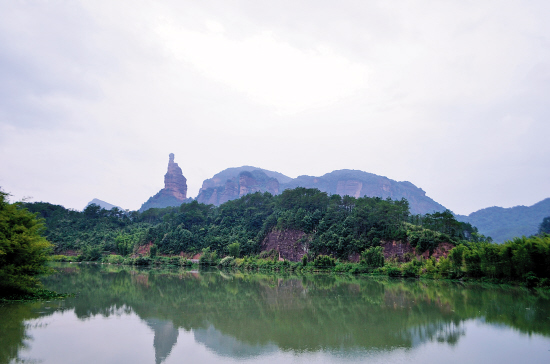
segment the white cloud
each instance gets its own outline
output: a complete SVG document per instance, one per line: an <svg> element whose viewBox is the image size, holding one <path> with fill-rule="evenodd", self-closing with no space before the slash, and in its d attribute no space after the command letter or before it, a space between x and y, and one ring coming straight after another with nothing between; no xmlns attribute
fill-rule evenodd
<svg viewBox="0 0 550 364"><path fill-rule="evenodd" d="M206 76L245 94L251 99L265 105L274 107L278 112L289 114L333 103L350 96L365 86L367 81L367 66L349 61L325 46L319 46L308 49L299 49L279 39L271 32L257 33L243 39L234 39L225 34L220 23L207 22L207 27L212 30L206 33L186 29L168 21L164 21L158 25L157 30L167 48L178 60L191 64Z"/></svg>

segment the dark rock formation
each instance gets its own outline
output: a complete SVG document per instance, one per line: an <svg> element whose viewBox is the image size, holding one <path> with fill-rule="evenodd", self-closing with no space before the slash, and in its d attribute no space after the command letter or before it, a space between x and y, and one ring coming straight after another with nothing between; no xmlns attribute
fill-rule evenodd
<svg viewBox="0 0 550 364"><path fill-rule="evenodd" d="M217 175L211 179L205 180L196 200L201 203L219 205L231 200L236 199L249 193L262 192L268 192L274 195L279 194L279 182L275 177L270 177L262 170L253 170L251 171L241 170L237 175L225 180L222 185L221 177Z"/></svg>
<svg viewBox="0 0 550 364"><path fill-rule="evenodd" d="M186 178L183 176L181 168L174 161L174 155L172 152L169 156L169 160L167 172L164 177L165 187L158 192L155 196L151 197L148 201L144 203L140 209L141 212L145 211L150 208L162 208L170 206L178 206L188 201L187 196L187 189Z"/></svg>

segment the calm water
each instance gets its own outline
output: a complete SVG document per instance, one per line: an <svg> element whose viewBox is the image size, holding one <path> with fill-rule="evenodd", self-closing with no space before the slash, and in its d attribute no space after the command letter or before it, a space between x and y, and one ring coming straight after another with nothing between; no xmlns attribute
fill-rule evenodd
<svg viewBox="0 0 550 364"><path fill-rule="evenodd" d="M491 286L450 284L445 282L425 282L325 276L292 276L209 272L143 270L101 265L57 265L58 273L43 280L47 287L60 292L78 292L77 297L60 301L0 306L0 362L57 363L260 363L550 363L550 298L533 294L521 289L508 289Z"/></svg>

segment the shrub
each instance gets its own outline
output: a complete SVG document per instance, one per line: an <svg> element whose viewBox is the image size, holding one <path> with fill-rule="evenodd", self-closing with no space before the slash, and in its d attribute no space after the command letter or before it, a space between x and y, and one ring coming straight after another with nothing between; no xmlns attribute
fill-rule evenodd
<svg viewBox="0 0 550 364"><path fill-rule="evenodd" d="M124 257L123 257L119 255L108 255L105 259L107 263L114 264L122 264L124 261Z"/></svg>
<svg viewBox="0 0 550 364"><path fill-rule="evenodd" d="M220 266L225 268L234 266L235 264L235 258L231 256L227 256L227 257L222 258L219 264Z"/></svg>
<svg viewBox="0 0 550 364"><path fill-rule="evenodd" d="M324 255L320 255L315 258L314 262L314 266L318 268L323 268L334 267L336 264L335 260L332 257Z"/></svg>
<svg viewBox="0 0 550 364"><path fill-rule="evenodd" d="M388 265L387 267L386 265L386 272L388 276L393 277L401 277L402 272L401 271L398 267L392 265Z"/></svg>
<svg viewBox="0 0 550 364"><path fill-rule="evenodd" d="M374 268L383 267L385 262L383 253L383 249L380 245L375 247L372 247L367 249L361 254L362 258L361 264L362 263L368 267L374 269Z"/></svg>
<svg viewBox="0 0 550 364"><path fill-rule="evenodd" d="M141 266L150 265L151 263L151 259L148 257L142 256L136 257L133 263L135 265Z"/></svg>
<svg viewBox="0 0 550 364"><path fill-rule="evenodd" d="M237 242L230 244L227 246L227 250L229 255L235 258L238 258L240 255L240 244Z"/></svg>
<svg viewBox="0 0 550 364"><path fill-rule="evenodd" d="M410 262L403 264L401 268L403 277L408 277L410 278L419 276L418 275L418 269L414 263L415 262Z"/></svg>

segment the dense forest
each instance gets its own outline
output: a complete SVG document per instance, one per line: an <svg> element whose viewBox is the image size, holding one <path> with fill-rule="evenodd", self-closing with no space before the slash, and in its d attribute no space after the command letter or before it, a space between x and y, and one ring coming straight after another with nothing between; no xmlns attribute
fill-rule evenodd
<svg viewBox="0 0 550 364"><path fill-rule="evenodd" d="M125 255L133 253L136 247L149 243L155 244L161 254L195 253L207 247L223 256L230 244L239 243L242 255L252 255L260 253L261 242L271 230L293 229L303 231L308 235L309 251L313 256L323 254L345 259L351 254L359 253L372 246L380 245L381 241L395 240L408 241L421 253L434 248L441 242L476 241L483 238L471 224L458 222L449 211L423 215L410 215L408 201L365 197L355 198L349 196L329 195L316 189L296 188L275 196L268 193L250 194L217 207L193 202L179 206L160 209L150 209L141 213L135 211L127 212L116 209L106 210L92 204L81 212L42 202L24 204L27 209L38 214L45 219L47 239L53 243L57 252L72 250L82 252L92 247Z"/></svg>
<svg viewBox="0 0 550 364"><path fill-rule="evenodd" d="M541 278L550 278L550 237L543 234L538 237L518 238L500 245L492 243L491 239L478 233L476 228L467 223L457 221L450 211L421 215L410 215L408 201L365 197L355 198L349 196L329 195L316 189L308 189L299 187L276 196L266 193L253 193L225 203L217 207L193 202L163 209L150 209L144 212L127 212L116 209L105 210L96 205L89 205L82 213L46 203L26 203L25 207L45 218L47 239L54 244L56 252L75 251L84 260L96 260L108 252L123 256L138 256L140 246L149 245L150 249L147 254L172 256L185 252L188 256L202 252L205 263L218 264L224 255L242 259L225 260L226 265L257 268L258 263L250 261L261 253L263 258L278 260L276 256L262 251L262 242L271 231L297 230L305 233L299 243L307 247L307 254L301 264L305 266L308 262L317 267L339 265L339 270L361 272L375 269L388 275L403 276L425 276L459 278L463 276L526 280L529 274L535 284ZM385 261L380 245L388 241L408 242L416 251L403 262ZM441 243L449 243L455 247L448 256L435 260L417 256L427 251L433 252ZM355 269L345 262L353 255L360 256L361 261L368 269Z"/></svg>

